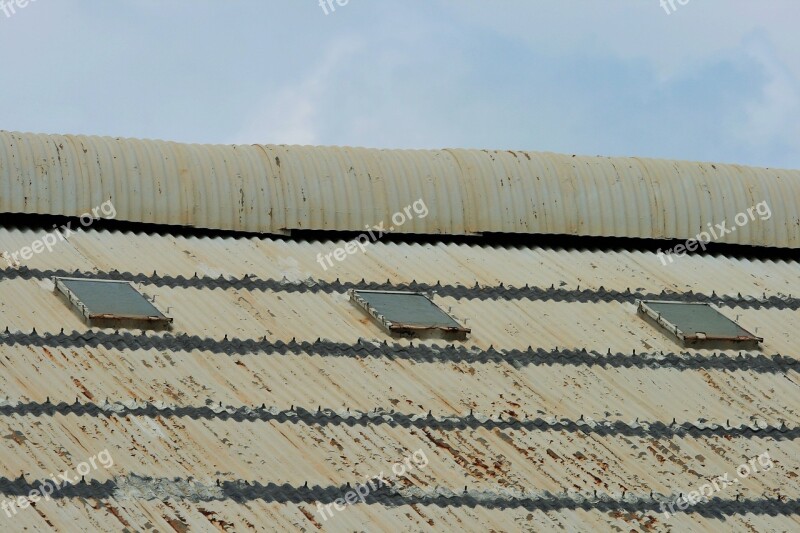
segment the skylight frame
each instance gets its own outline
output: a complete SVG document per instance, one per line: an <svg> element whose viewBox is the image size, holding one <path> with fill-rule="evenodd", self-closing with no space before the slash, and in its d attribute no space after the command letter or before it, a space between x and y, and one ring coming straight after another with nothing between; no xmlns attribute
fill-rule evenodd
<svg viewBox="0 0 800 533"><path fill-rule="evenodd" d="M471 333L471 329L463 326L449 313L443 310L424 293L407 291L369 290L351 289L347 292L351 301L360 309L374 320L383 329L391 335L396 336L436 337L455 340L463 340ZM453 325L438 324L424 325L415 323L395 321L391 320L365 298L360 295L377 294L415 296L423 298L436 310L450 321Z"/></svg>
<svg viewBox="0 0 800 533"><path fill-rule="evenodd" d="M689 346L730 348L737 347L757 348L764 339L755 335L708 303L659 300L637 300L637 313L674 337L685 347ZM693 331L684 331L661 312L653 308L650 304L656 304L660 307L667 305L704 307L716 314L716 316L711 315L707 318L719 319L721 318L730 323L737 331L736 335L715 334L697 329Z"/></svg>
<svg viewBox="0 0 800 533"><path fill-rule="evenodd" d="M157 305L138 290L133 283L126 281L89 278L53 277L54 292L91 327L120 329L165 330L172 328L173 319L160 310ZM129 314L111 313L92 310L82 301L80 296L69 286L70 282L101 284L107 284L126 285L155 311L155 314Z"/></svg>

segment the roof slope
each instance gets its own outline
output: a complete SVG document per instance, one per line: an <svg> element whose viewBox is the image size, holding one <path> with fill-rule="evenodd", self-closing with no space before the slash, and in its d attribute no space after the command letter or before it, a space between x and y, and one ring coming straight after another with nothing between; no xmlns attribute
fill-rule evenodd
<svg viewBox="0 0 800 533"><path fill-rule="evenodd" d="M64 488L56 500L16 514L11 525L41 528L48 523L102 529L269 530L275 528L340 531L369 528L383 530L540 530L544 528L651 530L794 530L800 527L797 446L800 435L800 400L796 332L800 326L800 288L796 262L694 256L664 266L650 253L380 242L323 272L315 257L345 243L263 238L203 238L80 229L53 252L36 256L22 268L0 270L0 314L9 331L0 335L0 387L8 399L0 404L0 449L8 495L109 448L115 466L91 472L87 484ZM175 318L175 331L163 334L90 330L52 294L51 276L66 273L133 280ZM712 294L723 312L766 338L761 350L742 352L686 351L636 316L633 297L664 291L689 302ZM474 334L464 343L390 341L345 298L346 288L378 285L438 291L434 300L472 328ZM775 466L715 495L721 500L665 519L659 503L692 490L766 452ZM420 449L429 463L357 505L323 520L315 504L333 502L366 477L380 474ZM0 229L2 246L16 247L41 235L40 231Z"/></svg>
<svg viewBox="0 0 800 533"><path fill-rule="evenodd" d="M582 157L547 153L474 150L383 150L356 148L286 146L211 146L101 137L41 135L0 132L0 212L80 216L110 198L122 220L274 234L303 229L360 232L421 200L430 213L396 225L394 232L420 234L523 233L670 239L689 239L722 223L732 228L736 216L764 202L772 217L761 216L715 240L729 243L792 248L800 248L800 171L634 158Z"/></svg>
<svg viewBox="0 0 800 533"><path fill-rule="evenodd" d="M773 247L798 247L798 172L632 159L581 158L548 154L470 151L398 151L270 146L206 147L147 141L0 133L0 213L0 253L0 351L0 523L4 530L221 531L448 531L452 530L789 531L800 530L800 352L800 264L793 250L770 251L776 260L699 253L672 258L640 249L619 250L563 247L541 245L535 236L509 247L490 236L474 239L375 239L362 251L349 242L317 239L319 234L260 235L298 229L363 230L422 200L430 212L414 211L396 233L555 233L656 238L686 237L766 201L773 216L744 225L726 241ZM91 328L54 293L54 276L130 281L173 320L173 331L153 332ZM392 339L348 300L348 289L421 291L472 331L466 341ZM708 303L765 341L753 350L685 349L636 314L638 298ZM80 215L111 199L121 224L82 224L54 230L44 214ZM738 482L716 489L711 500L665 513L678 497L697 491L723 475ZM19 498L63 472L75 481L25 509ZM387 480L357 503L336 510L339 499L375 475ZM31 255L18 252L50 238L52 246ZM204 228L245 231L224 236ZM170 225L203 227L190 232Z"/></svg>

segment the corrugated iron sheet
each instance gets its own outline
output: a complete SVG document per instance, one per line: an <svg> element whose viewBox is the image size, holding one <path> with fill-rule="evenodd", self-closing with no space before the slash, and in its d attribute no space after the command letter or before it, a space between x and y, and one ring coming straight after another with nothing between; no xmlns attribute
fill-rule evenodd
<svg viewBox="0 0 800 533"><path fill-rule="evenodd" d="M800 472L795 456L798 441L754 441L748 438L684 437L661 439L551 431L488 430L484 428L457 430L392 428L388 425L308 425L296 423L202 420L188 418L155 418L155 429L131 417L100 418L56 415L11 417L0 420L0 435L22 434L18 439L4 439L0 446L6 470L25 473L29 479L46 479L51 472L63 472L103 449L112 450L113 466L92 471L92 478L102 482L113 477L192 478L200 485L216 486L216 479L246 479L300 487L304 485L335 486L362 480L382 472L391 476L391 466L417 450L425 450L426 465L409 469L408 485L423 488L443 487L488 492L590 492L612 493L624 490L633 494L669 493L676 487L691 489L715 475L733 472L743 459L768 451L774 467L742 479L736 488L746 498L772 492L796 499L800 494L795 478ZM61 453L42 452L39 447Z"/></svg>
<svg viewBox="0 0 800 533"><path fill-rule="evenodd" d="M797 262L690 256L665 266L652 253L432 244L378 243L324 272L315 257L343 243L262 238L202 238L86 230L17 268L0 270L0 410L28 405L27 412L0 415L0 477L32 480L66 469L107 447L116 461L113 468L95 470L86 479L115 482L114 496L101 499L70 497L38 504L8 522L9 527L115 530L354 530L608 530L796 530L799 516L786 512L776 516L739 512L723 518L681 513L666 522L661 513L557 509L552 511L447 505L357 505L324 522L313 503L191 499L170 493L170 483L192 483L213 492L219 479L336 487L377 474L415 449L424 449L430 464L408 479L409 489L433 495L439 490L501 492L511 505L520 494L547 490L556 495L598 492L620 502L626 497L686 492L768 450L776 468L745 480L735 490L718 494L722 499L798 499L797 432L781 438L780 427L800 425L797 368L775 364L777 353L796 359L800 310L791 306L800 292ZM473 330L458 358L417 356L424 347L455 351L442 340L403 342L372 357L366 346L381 346L387 335L349 302L345 290L305 291L202 286L173 286L158 282L164 276L195 278L244 277L310 287L323 280L437 284L483 288L463 297L434 295L434 301ZM111 330L91 330L54 295L52 283L38 273L58 269L83 273L132 272L149 280L136 285L175 320L172 336L195 335L223 348L147 347L147 340L167 338L164 333L137 334L135 343ZM686 350L637 316L634 302L591 298L601 289L713 293L739 298L740 305L720 310L765 338L761 351ZM698 428L719 428L707 435L576 431L568 428L405 427L388 423L394 412L438 420L534 418L571 423L619 422L633 428L687 422ZM319 421L237 420L223 413L264 405L267 410L333 410L341 421L357 413L375 413L370 422L359 424ZM588 350L585 358L524 361L485 355L528 348ZM44 412L59 402L79 406L148 406L148 416ZM575 292L561 300L499 297L503 286L555 287ZM310 349L241 352L225 349L226 341L266 339L277 343L313 343ZM42 235L41 230L0 229L0 250L16 250ZM169 415L163 408L213 409L214 416ZM646 357L650 364L609 364L608 350L637 363ZM61 329L83 335L72 344L57 343ZM141 492L130 487L135 476L155 477ZM318 337L341 344L329 351L315 348ZM659 363L661 352L674 355L677 361ZM110 344L91 345L102 334ZM748 307L747 300L768 302Z"/></svg>
<svg viewBox="0 0 800 533"><path fill-rule="evenodd" d="M591 251L548 247L494 246L438 243L424 244L384 242L355 254L324 271L316 258L346 244L342 241L281 240L266 237L236 238L187 237L164 234L80 230L70 237L69 244L59 244L50 252L35 255L20 266L43 270L114 271L192 277L196 275L210 277L241 278L246 275L295 283L306 280L333 281L337 279L372 282L450 284L522 287L526 285L575 289L639 290L645 292L697 292L758 297L791 294L799 297L797 263L793 261L739 258L691 254L665 266L654 253L633 250ZM45 230L0 228L0 252L17 250L44 236Z"/></svg>
<svg viewBox="0 0 800 533"><path fill-rule="evenodd" d="M156 351L122 351L100 348L87 350L86 373L80 379L99 388L95 398L120 397L115 388L123 374L103 386L118 360L147 379L130 381L131 397L169 400L170 392L194 405L204 403L204 389L230 403L256 404L267 382L274 391L275 405L299 403L298 390L309 397L310 404L348 405L365 410L386 402L386 391L373 388L372 378L360 384L351 380L361 371L383 383L398 372L396 401L414 406L421 405L413 392L424 383L427 409L464 413L472 406L488 411L512 406L497 400L497 391L508 390L509 402L521 403L532 394L541 395L549 413L567 410L576 419L585 408L597 419L610 407L629 418L651 419L664 405L661 391L683 388L685 393L671 400L677 413L715 420L737 417L726 409L733 404L743 411L765 386L777 387L757 409L774 423L781 417L800 421L800 414L785 409L785 398L792 393L766 376L750 373L746 382L722 370L708 370L704 374L670 369L579 367L565 375L563 367L452 363L335 358L306 355L265 358L253 356L238 357L239 365L210 353L171 353L167 359ZM657 292L665 288L681 293L691 291L749 296L800 294L796 263L692 256L665 267L653 255L641 252L606 252L514 247L502 248L457 245L378 244L365 255L354 255L325 273L313 258L338 243L285 241L266 238L199 238L89 231L72 236L70 243L34 257L27 268L112 272L116 269L176 276L253 276L294 281L339 276L344 280L436 283L439 279L455 284L561 286L567 289L630 288ZM142 283L141 288L175 319L175 332L214 338L268 338L282 341L327 339L348 344L385 341L387 335L348 301L346 293L280 293L231 289L171 288ZM634 303L435 298L436 302L474 329L464 347L480 349L582 348L599 353L664 353L684 351L666 334L637 317ZM0 328L44 334L87 329L55 295L49 281L16 278L0 280ZM796 353L795 332L800 325L800 310L764 308L722 308L722 312L766 338L761 351L744 352L749 356ZM33 358L34 366L10 366L9 375L19 374L19 383L39 383L36 370L50 357L41 348L13 348L14 360ZM40 233L5 229L0 232L0 245L16 249ZM43 400L40 385L19 389L14 379L3 385L20 396ZM75 385L57 371L47 379L63 384L63 398L72 399ZM67 349L52 362L80 355L85 351ZM512 372L518 385L508 388L507 373ZM335 380L335 386L318 381L324 374ZM140 363L153 357L157 363L151 368ZM442 346L451 342L432 340L422 343ZM642 380L652 384L652 389L636 386ZM350 386L360 395L347 394ZM718 350L699 351L710 356Z"/></svg>
<svg viewBox="0 0 800 533"><path fill-rule="evenodd" d="M273 339L287 341L293 338L312 340L321 337L335 342L353 344L360 338L382 342L386 337L384 330L351 303L346 294L254 292L235 290L153 287L142 284L142 290L157 301L173 320L173 332L222 339L226 334L229 338L256 339L266 335ZM435 303L473 331L463 346L486 349L490 346L523 350L529 346L583 348L604 354L609 348L613 353L679 351L673 336L637 317L634 303L591 303L526 300L500 301L456 298L435 298ZM86 329L84 322L53 294L51 282L17 279L0 282L0 298L6 301L23 301L31 304L5 317L7 326L16 331L29 332L35 328L41 333L57 333L62 327L69 331ZM765 339L761 346L765 353L790 353L797 346L794 332L800 325L800 310L782 309L734 309L723 309L725 314ZM435 339L429 342L444 345L447 341ZM43 320L47 315L53 320Z"/></svg>
<svg viewBox="0 0 800 533"><path fill-rule="evenodd" d="M770 516L765 514L710 518L694 515L677 515L670 520L668 528L650 517L627 513L611 513L596 510L530 511L523 509L504 510L462 507L456 508L414 505L386 508L378 505L356 506L338 514L334 520L322 521L313 504L282 504L257 501L242 504L231 501L215 501L193 504L170 498L143 502L120 497L100 502L96 499L42 502L37 505L39 512L20 514L16 523L22 530L48 530L54 524L80 524L95 530L111 530L206 531L215 529L225 531L289 531L302 530L342 532L362 531L367 524L370 531L400 532L440 531L447 528L470 532L491 523L494 531L583 531L592 526L601 530L626 531L687 531L713 533L723 531L792 532L800 528L800 520L792 516Z"/></svg>
<svg viewBox="0 0 800 533"><path fill-rule="evenodd" d="M474 150L383 150L352 148L260 145L248 146L206 146L157 141L63 135L41 135L0 132L0 212L37 213L79 216L111 199L121 220L264 233L306 229L360 232L382 222L399 233L432 234L464 234L488 232L689 239L719 223L733 228L735 216L765 201L773 216L763 221L760 216L720 238L719 242L790 248L800 247L800 172L729 165L628 158L580 157L547 153ZM429 211L424 219L412 210L405 224L392 224L391 216L421 200Z"/></svg>

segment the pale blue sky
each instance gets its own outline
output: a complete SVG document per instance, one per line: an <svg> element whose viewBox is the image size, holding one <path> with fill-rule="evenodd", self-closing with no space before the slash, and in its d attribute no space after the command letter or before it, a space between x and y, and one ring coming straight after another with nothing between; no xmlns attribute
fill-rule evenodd
<svg viewBox="0 0 800 533"><path fill-rule="evenodd" d="M432 148L451 147L527 149L586 154L631 155L731 162L800 169L800 0L690 0L668 16L657 0L600 1L354 0L326 15L315 0L37 0L8 18L0 10L0 45L4 52L0 78L0 129L52 133L82 133L212 143L290 143Z"/></svg>

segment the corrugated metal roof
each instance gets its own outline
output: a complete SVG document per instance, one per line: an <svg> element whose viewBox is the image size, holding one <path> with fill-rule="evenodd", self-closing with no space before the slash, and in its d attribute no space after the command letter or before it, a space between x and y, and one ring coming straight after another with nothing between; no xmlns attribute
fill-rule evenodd
<svg viewBox="0 0 800 533"><path fill-rule="evenodd" d="M410 211L405 223L393 225L395 233L464 234L487 232L688 239L721 223L736 230L718 238L719 242L790 248L800 248L800 172L729 165L628 158L582 157L547 153L474 150L383 150L352 148L260 145L250 146L211 146L101 137L42 135L0 132L0 212L81 215L111 199L121 220L264 233L306 229L360 232L382 222L390 228L392 215L421 200L428 210ZM736 227L734 218L765 201L772 216L766 220L754 211L746 223Z"/></svg>
<svg viewBox="0 0 800 533"><path fill-rule="evenodd" d="M588 524L602 524L602 530L627 531L653 531L666 530L649 518L632 513L612 513L597 510L531 511L523 508L511 509L459 508L413 505L384 508L376 506L356 506L326 522L320 519L313 504L293 503L213 501L193 504L170 498L136 503L122 496L102 501L91 498L66 504L62 501L41 502L36 506L41 512L20 514L16 522L20 529L43 530L51 528L49 518L60 524L81 524L94 530L111 529L202 531L218 529L225 531L271 531L317 530L349 532L365 530L365 524L373 531L400 531L405 532L440 531L444 528L457 528L463 531L475 530L479 524L493 524L495 531L585 531ZM714 533L722 531L792 532L800 526L800 521L784 515L748 514L713 518L694 515L677 515L670 520L671 530Z"/></svg>
<svg viewBox="0 0 800 533"><path fill-rule="evenodd" d="M344 243L263 238L218 238L85 230L16 269L0 268L0 433L1 478L27 483L67 469L107 447L115 458L114 468L92 471L87 484L8 519L9 527L98 529L221 530L542 530L794 530L798 528L800 401L796 331L800 326L798 262L689 255L665 267L651 252L583 250L516 246L380 243L323 271L315 258ZM175 320L172 333L130 333L90 329L54 295L49 276L56 272L128 277ZM473 330L467 342L393 341L348 301L346 287L388 282L395 287L416 283L441 292L433 300ZM659 293L666 288L672 301L710 296L722 312L765 339L760 351L687 350L636 316L635 294ZM406 479L406 492L373 498L324 521L303 487L343 497L346 486L378 474L414 450L424 449L430 464ZM650 500L693 490L766 450L776 468L743 480L700 514L679 513L667 521ZM0 229L0 250L16 250L42 235L41 230ZM260 490L254 483L289 484L277 491ZM17 490L0 480L0 493ZM569 507L586 497L586 509Z"/></svg>

